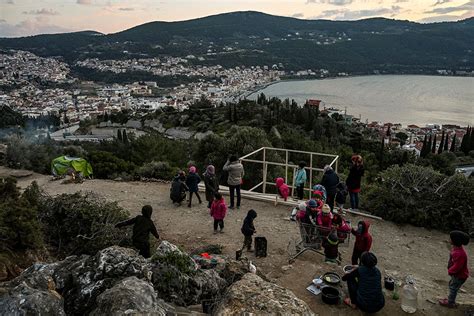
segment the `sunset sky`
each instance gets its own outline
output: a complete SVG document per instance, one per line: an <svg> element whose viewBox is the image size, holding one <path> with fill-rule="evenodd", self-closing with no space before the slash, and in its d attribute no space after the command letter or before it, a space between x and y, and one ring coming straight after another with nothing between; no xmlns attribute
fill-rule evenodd
<svg viewBox="0 0 474 316"><path fill-rule="evenodd" d="M378 16L422 22L454 21L474 16L474 0L206 0L200 1L190 0L34 0L0 0L0 37L12 37L38 34L88 30L94 30L104 33L111 33L123 30L149 21L171 21L184 20L226 12L252 10L276 15L289 16L305 19L352 20Z"/></svg>

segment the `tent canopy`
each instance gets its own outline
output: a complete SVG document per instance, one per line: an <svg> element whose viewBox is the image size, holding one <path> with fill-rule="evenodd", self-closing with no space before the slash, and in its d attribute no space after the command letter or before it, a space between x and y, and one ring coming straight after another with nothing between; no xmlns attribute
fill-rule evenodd
<svg viewBox="0 0 474 316"><path fill-rule="evenodd" d="M51 162L51 166L52 174L56 176L68 174L68 170L73 169L78 173L85 177L88 177L93 174L92 168L89 162L82 158L78 158L66 156L61 156L56 158Z"/></svg>

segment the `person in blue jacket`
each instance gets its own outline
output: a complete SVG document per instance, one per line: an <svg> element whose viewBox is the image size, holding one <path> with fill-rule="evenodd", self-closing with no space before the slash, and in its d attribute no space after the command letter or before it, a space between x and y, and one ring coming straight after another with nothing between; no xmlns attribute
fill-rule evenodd
<svg viewBox="0 0 474 316"><path fill-rule="evenodd" d="M198 192L199 190L198 185L201 181L201 179L197 173L196 172L196 168L192 165L189 169L189 173L186 179L186 185L188 186L189 190L189 200L188 207L191 207L193 192L197 197L199 202L201 205L202 201L201 198Z"/></svg>
<svg viewBox="0 0 474 316"><path fill-rule="evenodd" d="M307 178L306 172L305 168L306 164L305 162L301 161L298 166L298 168L295 175L295 184L296 188L297 196L300 200L304 199L304 188Z"/></svg>

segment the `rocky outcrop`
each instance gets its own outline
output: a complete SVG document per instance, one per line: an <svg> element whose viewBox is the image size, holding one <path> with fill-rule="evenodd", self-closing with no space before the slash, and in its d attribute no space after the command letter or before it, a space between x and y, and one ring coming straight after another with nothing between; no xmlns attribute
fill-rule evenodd
<svg viewBox="0 0 474 316"><path fill-rule="evenodd" d="M146 313L151 315L166 316L166 310L160 305L156 294L151 284L144 280L139 279L136 277L129 277L120 281L111 288L105 291L97 297L96 304L97 306L90 315L94 316L105 315L112 315L135 314Z"/></svg>
<svg viewBox="0 0 474 316"><path fill-rule="evenodd" d="M254 274L248 273L243 276L241 280L231 285L217 305L213 312L217 315L240 315L252 313L258 315L314 315L306 303L299 299L289 290L272 283L266 281Z"/></svg>

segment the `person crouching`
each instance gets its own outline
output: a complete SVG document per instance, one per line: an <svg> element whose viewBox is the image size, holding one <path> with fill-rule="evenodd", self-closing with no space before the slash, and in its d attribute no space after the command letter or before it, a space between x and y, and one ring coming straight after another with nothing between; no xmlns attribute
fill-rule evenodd
<svg viewBox="0 0 474 316"><path fill-rule="evenodd" d="M322 246L324 249L325 258L325 262L332 263L338 263L337 260L339 256L338 246L339 244L339 239L337 235L336 230L332 230L330 234L325 238L324 238L322 242Z"/></svg>

